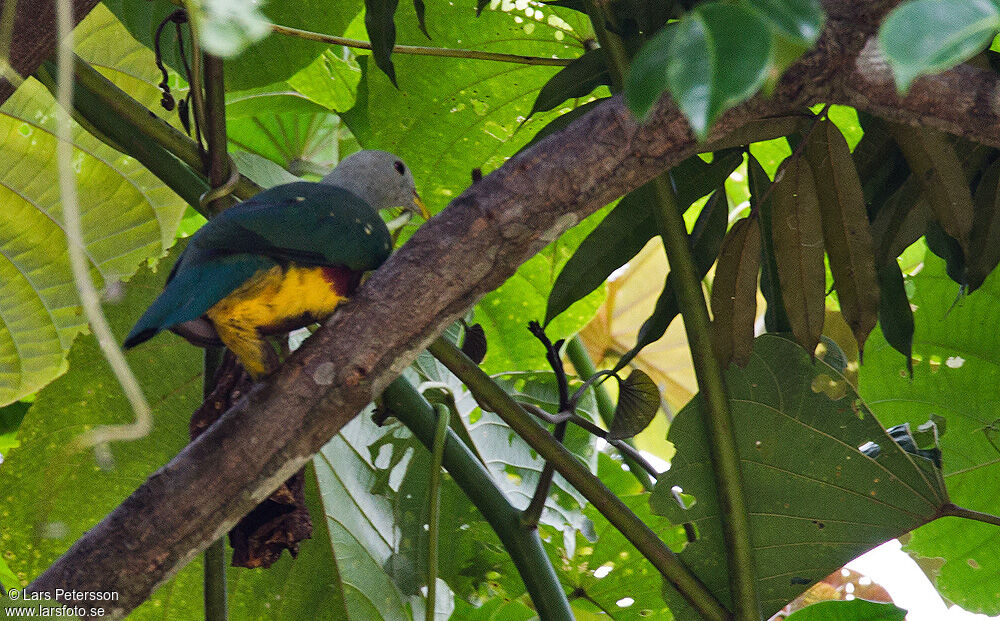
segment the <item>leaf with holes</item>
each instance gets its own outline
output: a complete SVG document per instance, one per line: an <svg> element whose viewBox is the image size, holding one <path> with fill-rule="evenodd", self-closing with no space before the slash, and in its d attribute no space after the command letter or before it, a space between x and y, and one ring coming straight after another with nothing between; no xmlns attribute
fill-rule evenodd
<svg viewBox="0 0 1000 621"><path fill-rule="evenodd" d="M620 383L618 400L613 419L608 431L608 440L619 440L633 437L645 429L651 422L661 404L659 390L654 381L644 372L639 369L633 369L627 378Z"/></svg>
<svg viewBox="0 0 1000 621"><path fill-rule="evenodd" d="M747 497L758 592L767 618L807 588L864 551L932 520L948 499L941 473L930 461L907 453L891 439L844 376L788 339L767 334L756 339L753 356L746 368L731 367L724 373ZM678 447L670 469L659 477L651 501L655 513L666 515L674 523L691 522L698 535L678 556L726 606L731 604L721 521L701 397L697 397L673 420L668 437ZM694 614L678 595L668 590L669 605L677 618L694 618ZM672 491L675 485L697 500L689 509L679 508ZM870 443L880 447L875 459L860 451Z"/></svg>
<svg viewBox="0 0 1000 621"><path fill-rule="evenodd" d="M819 342L825 314L825 273L823 236L820 221L820 208L813 175L809 164L804 158L790 160L773 190L772 238L775 259L784 305L795 339L811 353Z"/></svg>
<svg viewBox="0 0 1000 621"><path fill-rule="evenodd" d="M940 72L961 63L987 47L1000 25L1000 10L989 0L914 0L900 5L886 17L879 31L878 42L893 70L899 90L905 93L914 79L921 75Z"/></svg>
<svg viewBox="0 0 1000 621"><path fill-rule="evenodd" d="M863 351L864 343L877 321L879 293L872 242L861 183L847 143L837 126L825 119L816 128L805 150L805 156L812 169L819 201L823 236L842 314L858 342L859 352Z"/></svg>
<svg viewBox="0 0 1000 621"><path fill-rule="evenodd" d="M458 431L475 444L475 451L493 475L496 482L516 507L523 508L527 506L544 463L495 413L481 410L472 395L454 375L438 361L425 352L419 356L413 367L422 381L444 384L453 395L459 416L468 433ZM558 411L558 393L553 372L504 373L493 378L518 401L530 403L554 414ZM557 473L554 491L547 500L542 516L542 523L562 531L575 527L589 536L591 528L581 512L585 499ZM572 424L567 430L565 446L592 469L596 469L596 454L594 436ZM599 420L592 391L588 390L580 401L578 414L592 421ZM570 383L571 392L583 383L575 380ZM533 343L541 349L536 339Z"/></svg>
<svg viewBox="0 0 1000 621"><path fill-rule="evenodd" d="M958 505L1000 515L1000 491L996 483L1000 474L1000 431L995 404L1000 403L1000 332L994 328L1000 324L997 299L1000 294L1000 276L994 271L975 294L954 305L959 288L947 275L944 261L928 253L923 257L923 269L907 279L907 289L911 290L915 331L912 338L913 372L911 381L903 358L890 348L878 328L869 340L865 362L859 370L859 390L883 425L890 426L908 422L913 430L935 415L945 418L948 432L939 439L950 499ZM1000 614L1000 601L995 597L1000 554L994 526L961 520L940 520L915 531L906 546L913 556L944 559L936 583L943 596L971 611L992 615Z"/></svg>
<svg viewBox="0 0 1000 621"><path fill-rule="evenodd" d="M759 227L756 216L750 216L735 223L722 242L711 298L712 314L711 335L714 354L722 367L727 367L733 362L740 366L745 366L752 352L753 347L758 275L760 271L761 244Z"/></svg>
<svg viewBox="0 0 1000 621"><path fill-rule="evenodd" d="M5 137L0 167L0 269L0 405L10 403L41 388L66 370L66 356L74 338L85 329L86 321L80 309L67 256L63 215L56 180L55 145L55 102L41 83L29 78L0 109L0 133ZM75 123L72 132L84 240L91 274L107 283L129 277L144 260L159 258L170 245L187 205L155 176L135 161L106 146ZM101 68L104 74L147 106L154 108L161 97L155 85L160 80L151 53L130 37L108 10L99 5L76 29L77 53Z"/></svg>
<svg viewBox="0 0 1000 621"><path fill-rule="evenodd" d="M659 573L647 559L633 547L626 537L609 523L605 517L589 504L584 511L593 522L597 538L590 542L578 533L576 537L575 553L568 558L554 556L554 545L547 545L557 574L566 591L580 595L571 603L575 606L593 606L592 612L610 612L615 616L603 615L592 617L579 614L577 619L614 619L620 621L641 621L645 619L673 619L664 601L660 586ZM648 492L644 492L632 475L622 469L622 463L603 453L599 457L598 477L647 525L674 551L681 549L686 541L684 528L660 516L653 515L650 508Z"/></svg>

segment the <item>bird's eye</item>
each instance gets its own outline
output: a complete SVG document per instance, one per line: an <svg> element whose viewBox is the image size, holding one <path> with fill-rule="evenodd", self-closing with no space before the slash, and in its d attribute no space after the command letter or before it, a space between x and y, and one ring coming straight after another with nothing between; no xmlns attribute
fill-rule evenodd
<svg viewBox="0 0 1000 621"><path fill-rule="evenodd" d="M396 161L394 164L395 170L402 176L405 172L405 168L404 164L400 161Z"/></svg>

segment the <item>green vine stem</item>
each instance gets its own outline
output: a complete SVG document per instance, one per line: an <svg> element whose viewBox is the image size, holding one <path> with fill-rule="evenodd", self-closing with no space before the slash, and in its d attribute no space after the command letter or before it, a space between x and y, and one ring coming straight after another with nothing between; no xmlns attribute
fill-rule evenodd
<svg viewBox="0 0 1000 621"><path fill-rule="evenodd" d="M204 68L202 83L204 84L205 125L208 147L208 176L212 191L224 185L230 173L225 116L225 94L222 58L205 55L202 63L198 63L197 36L193 29L191 34L196 64ZM228 614L226 586L226 547L225 537L220 537L205 550L204 579L204 605L206 621L226 621ZM205 363L203 381L205 399L209 396L214 388L214 378L222 357L222 348L207 348L204 355ZM203 197L199 202L212 213L219 213L229 204L227 198L220 198L205 205ZM195 91L199 91L202 85L196 82L193 86Z"/></svg>
<svg viewBox="0 0 1000 621"><path fill-rule="evenodd" d="M473 503L497 534L518 570L542 621L572 621L574 617L567 599L536 530L523 528L520 523L520 512L512 506L484 466L454 432L448 430L443 452L443 465L456 483ZM400 377L390 384L382 394L383 407L410 429L417 439L432 451L437 424L433 408L405 378Z"/></svg>
<svg viewBox="0 0 1000 621"><path fill-rule="evenodd" d="M204 167L202 156L195 142L120 89L83 60L77 57L74 63L74 70L77 88L91 93L105 108L103 114L96 118L87 119L102 132L112 135L108 126L114 124L132 126L128 128L148 138L178 158L188 166L196 171L202 171ZM233 193L242 199L248 198L263 190L260 186L241 175ZM146 162L137 156L140 162L146 166ZM193 205L198 206L196 200Z"/></svg>
<svg viewBox="0 0 1000 621"><path fill-rule="evenodd" d="M440 521L440 497L441 475L445 443L447 439L450 415L450 411L448 407L442 404L436 404L434 408L437 418L432 454L432 459L428 499L429 505L428 516L428 551L427 570L428 590L425 614L426 621L434 621L436 609L436 584L438 573L438 564Z"/></svg>
<svg viewBox="0 0 1000 621"><path fill-rule="evenodd" d="M597 371L579 335L575 335L568 342L566 349L567 356L580 378L585 380L594 376ZM615 405L603 385L597 383L593 388L599 414L605 427L610 427L615 411ZM622 453L622 457L625 463L644 489L651 490L655 483L642 465L638 464L633 458L626 453ZM623 441L628 445L634 447L632 439Z"/></svg>
<svg viewBox="0 0 1000 621"><path fill-rule="evenodd" d="M713 621L730 620L731 616L708 589L673 553L656 534L640 519L610 490L544 428L540 425L507 393L451 342L443 338L439 338L427 349L466 385L484 407L496 413L545 460L552 463L555 469L572 485L659 570L663 576L705 619Z"/></svg>
<svg viewBox="0 0 1000 621"><path fill-rule="evenodd" d="M739 454L722 371L712 351L710 320L702 286L691 252L686 225L676 203L676 197L668 176L665 172L652 180L655 197L654 212L667 257L676 285L675 290L685 327L701 397L705 406L705 420L726 548L730 587L735 606L735 616L738 621L761 621L761 609L756 587L756 575L748 510L743 485ZM601 46L607 50L613 85L620 89L629 66L629 55L622 40L607 29L606 24L613 24L613 17L605 5L585 0L585 4Z"/></svg>
<svg viewBox="0 0 1000 621"><path fill-rule="evenodd" d="M571 63L573 59L538 57L513 54L488 52L477 50L401 45L394 45L392 52L396 54L402 54L473 59L531 65L554 66L565 66ZM350 48L372 50L371 43L366 41L313 32L275 24L271 24L271 30L278 34L343 46Z"/></svg>

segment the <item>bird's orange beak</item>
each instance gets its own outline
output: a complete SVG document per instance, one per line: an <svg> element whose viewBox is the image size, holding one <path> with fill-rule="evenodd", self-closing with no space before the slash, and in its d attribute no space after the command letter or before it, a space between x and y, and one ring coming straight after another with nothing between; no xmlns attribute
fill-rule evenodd
<svg viewBox="0 0 1000 621"><path fill-rule="evenodd" d="M426 206L418 194L414 190L413 205L413 209L411 209L414 213L418 213L425 221L430 219L431 215L428 210Z"/></svg>

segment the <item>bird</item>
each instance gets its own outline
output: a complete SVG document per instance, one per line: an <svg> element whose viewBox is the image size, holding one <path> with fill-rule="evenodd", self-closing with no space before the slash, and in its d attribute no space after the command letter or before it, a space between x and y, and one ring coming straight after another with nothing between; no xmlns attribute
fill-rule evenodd
<svg viewBox="0 0 1000 621"><path fill-rule="evenodd" d="M124 340L124 349L133 348L167 329L202 347L224 345L232 351L255 381L265 377L278 366L277 356L267 337L323 321L357 288L364 273L376 269L390 256L393 240L389 226L399 227L415 214L428 220L429 212L417 193L412 173L399 157L385 151L363 150L346 157L319 182L300 181L276 186L232 207L208 221L194 235L169 274L163 291L142 315ZM401 207L404 212L387 225L377 211Z"/></svg>

